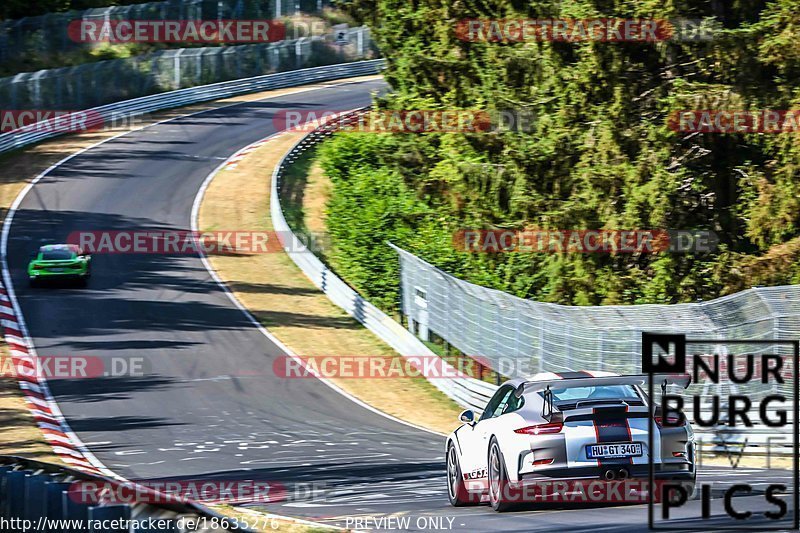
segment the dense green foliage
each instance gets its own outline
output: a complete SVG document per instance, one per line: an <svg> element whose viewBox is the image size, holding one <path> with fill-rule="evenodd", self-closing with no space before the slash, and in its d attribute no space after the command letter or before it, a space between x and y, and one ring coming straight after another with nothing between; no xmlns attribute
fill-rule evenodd
<svg viewBox="0 0 800 533"><path fill-rule="evenodd" d="M397 259L384 242L390 240L468 280L538 300L578 304L677 302L707 299L765 281L772 283L800 282L796 246L778 246L800 235L800 134L691 134L674 132L666 125L671 112L683 109L800 109L800 3L796 0L718 2L643 0L579 0L556 3L541 1L359 0L349 4L352 14L369 24L390 64L385 76L395 91L376 103L387 109L524 109L538 116L531 131L482 134L340 134L323 149L323 166L335 183L328 221L337 252L332 260L343 275L364 293L390 308L396 299ZM660 228L713 230L721 241L716 254L466 254L453 250L451 232L461 228L655 229ZM723 27L710 41L642 43L583 42L469 43L455 37L456 22L465 18L715 18ZM754 259L768 253L791 254L766 274Z"/></svg>

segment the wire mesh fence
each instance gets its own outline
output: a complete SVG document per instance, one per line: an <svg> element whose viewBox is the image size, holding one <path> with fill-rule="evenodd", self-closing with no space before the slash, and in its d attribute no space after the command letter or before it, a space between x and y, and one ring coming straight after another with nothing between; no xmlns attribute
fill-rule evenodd
<svg viewBox="0 0 800 533"><path fill-rule="evenodd" d="M495 370L509 377L519 377L542 371L566 371L580 369L594 369L628 374L641 371L641 332L682 333L691 338L720 339L777 339L794 340L800 337L800 286L755 288L707 302L665 305L570 306L532 301L457 279L404 250L394 247L400 255L402 310L422 332L433 332L464 353L479 357ZM743 353L781 352L777 347L745 344L736 348ZM692 345L696 353L716 353L718 346Z"/></svg>
<svg viewBox="0 0 800 533"><path fill-rule="evenodd" d="M69 11L0 22L0 63L12 60L23 53L33 51L45 55L66 53L88 45L73 41L68 34L69 22L76 20L99 20L108 21L132 19L141 20L209 20L232 19L271 19L294 15L298 13L319 13L332 4L331 0L167 0L167 1L95 8L82 11Z"/></svg>
<svg viewBox="0 0 800 533"><path fill-rule="evenodd" d="M367 27L349 28L334 40L333 36L319 36L281 42L220 47L187 48L161 51L129 58L105 61L71 67L52 69L0 78L0 102L9 109L34 109L77 110L160 92L271 73L339 63L378 56Z"/></svg>

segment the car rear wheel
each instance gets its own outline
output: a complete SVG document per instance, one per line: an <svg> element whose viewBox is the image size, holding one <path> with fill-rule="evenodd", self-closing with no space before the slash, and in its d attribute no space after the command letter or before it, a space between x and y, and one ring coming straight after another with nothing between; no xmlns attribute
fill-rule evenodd
<svg viewBox="0 0 800 533"><path fill-rule="evenodd" d="M458 461L457 454L454 444L450 441L447 451L447 468L448 490L448 495L451 505L457 507L461 506L474 505L480 499L470 494L465 485Z"/></svg>
<svg viewBox="0 0 800 533"><path fill-rule="evenodd" d="M496 438L492 437L489 448L488 465L489 496L491 507L498 512L504 512L515 508L515 499L511 489L503 458Z"/></svg>

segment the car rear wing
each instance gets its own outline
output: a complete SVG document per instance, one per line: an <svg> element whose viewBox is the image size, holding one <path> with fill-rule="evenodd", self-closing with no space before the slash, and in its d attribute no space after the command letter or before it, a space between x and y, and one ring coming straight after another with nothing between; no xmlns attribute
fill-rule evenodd
<svg viewBox="0 0 800 533"><path fill-rule="evenodd" d="M526 381L517 386L515 394L518 398L525 392L543 391L549 388L558 389L576 388L594 386L633 385L645 386L651 379L656 383L662 386L672 384L687 388L691 381L691 376L687 374L641 374L637 375L609 376L586 378L569 378L549 380Z"/></svg>
<svg viewBox="0 0 800 533"><path fill-rule="evenodd" d="M517 386L514 395L519 399L524 393L537 392L542 392L544 397L543 416L547 419L551 418L554 410L552 394L552 389L560 390L570 388L624 385L633 385L644 386L651 380L665 391L668 385L676 385L686 389L691 382L691 376L687 374L642 374L638 375L568 378L549 380L526 381Z"/></svg>

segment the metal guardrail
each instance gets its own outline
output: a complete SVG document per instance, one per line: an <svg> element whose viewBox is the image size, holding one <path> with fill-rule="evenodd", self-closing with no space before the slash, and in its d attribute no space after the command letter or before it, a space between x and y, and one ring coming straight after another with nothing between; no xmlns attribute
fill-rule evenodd
<svg viewBox="0 0 800 533"><path fill-rule="evenodd" d="M287 254L311 281L317 287L325 293L331 301L357 320L404 357L417 356L437 357L428 347L401 325L365 299L338 277L318 258L312 253L292 230L285 219L280 202L281 181L287 166L294 162L304 152L329 136L343 125L358 118L367 109L362 109L344 114L327 122L302 138L282 159L276 167L272 176L271 199L271 218L274 230L278 236ZM481 412L497 386L469 377L452 378L429 378L430 382L439 390L462 406ZM456 372L451 366L446 372Z"/></svg>
<svg viewBox="0 0 800 533"><path fill-rule="evenodd" d="M81 490L83 485L107 487L119 487L122 483L112 479L85 473L78 470L20 457L3 455L0 459L0 518L10 525L5 531L37 530L42 531L125 531L129 533L143 533L154 530L148 526L148 519L163 520L161 531L184 531L178 528L180 521L194 520L198 527L191 531L247 531L223 516L197 503L184 501L139 486L135 493L156 495L148 503L138 502L122 503L113 500L102 501L102 494L92 494L101 498L85 498ZM115 521L130 521L131 528L100 529L88 527L100 521Z"/></svg>
<svg viewBox="0 0 800 533"><path fill-rule="evenodd" d="M379 73L384 64L384 59L378 59L303 69L217 83L136 98L89 109L85 111L87 128L99 127L106 123L117 123L122 119L142 114L250 93L357 76L369 75ZM61 135L67 132L54 127L56 122L52 119L48 121L43 121L22 130L0 134L0 153L6 152Z"/></svg>
<svg viewBox="0 0 800 533"><path fill-rule="evenodd" d="M168 49L126 58L92 62L79 65L28 72L0 78L0 99L10 110L79 110L166 91L309 67L336 64L379 56L366 27L354 27L339 32L268 43L179 48Z"/></svg>

